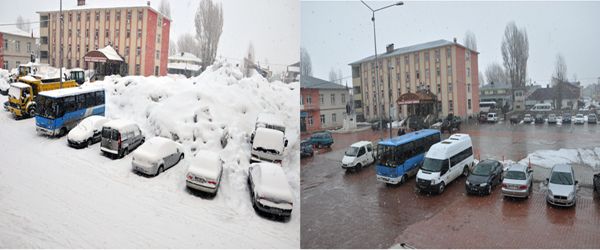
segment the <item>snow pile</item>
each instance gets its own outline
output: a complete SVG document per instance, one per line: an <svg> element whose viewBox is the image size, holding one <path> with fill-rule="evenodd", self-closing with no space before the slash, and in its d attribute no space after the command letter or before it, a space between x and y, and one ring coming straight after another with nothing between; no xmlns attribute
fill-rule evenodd
<svg viewBox="0 0 600 250"><path fill-rule="evenodd" d="M600 169L600 147L596 147L592 149L584 149L580 148L576 149L543 150L539 150L530 154L525 158L518 162L527 165L530 159L532 165L536 165L547 168L551 168L557 164L573 164L571 163L584 164L590 166L595 169Z"/></svg>
<svg viewBox="0 0 600 250"><path fill-rule="evenodd" d="M0 91L5 92L9 89L10 85L8 82L9 82L9 78L10 74L8 70L2 69L0 69Z"/></svg>

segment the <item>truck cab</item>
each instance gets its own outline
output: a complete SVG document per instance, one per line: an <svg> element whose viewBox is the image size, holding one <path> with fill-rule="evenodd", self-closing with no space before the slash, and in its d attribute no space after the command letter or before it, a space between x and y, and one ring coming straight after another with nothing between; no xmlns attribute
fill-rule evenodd
<svg viewBox="0 0 600 250"><path fill-rule="evenodd" d="M71 69L69 77L69 80L73 80L78 83L77 84L81 85L82 84L85 82L85 74L83 70L84 69L75 68L77 69Z"/></svg>
<svg viewBox="0 0 600 250"><path fill-rule="evenodd" d="M30 85L20 82L11 83L8 93L8 102L6 108L17 117L29 116L31 117L35 116L35 103L33 99L33 91Z"/></svg>

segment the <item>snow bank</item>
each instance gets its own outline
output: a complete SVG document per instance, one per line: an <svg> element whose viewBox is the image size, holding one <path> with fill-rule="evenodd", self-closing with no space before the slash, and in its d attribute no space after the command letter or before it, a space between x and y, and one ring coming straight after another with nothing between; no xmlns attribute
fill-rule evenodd
<svg viewBox="0 0 600 250"><path fill-rule="evenodd" d="M530 154L525 158L518 162L527 165L530 159L532 165L536 165L547 168L552 168L553 165L565 163L567 164L572 163L584 164L590 166L595 169L600 169L600 147L596 147L592 149L584 149L580 148L576 149L543 150L539 150Z"/></svg>
<svg viewBox="0 0 600 250"><path fill-rule="evenodd" d="M4 69L0 69L0 91L6 92L8 90L10 86L8 82L9 82L9 75L10 75L9 71Z"/></svg>

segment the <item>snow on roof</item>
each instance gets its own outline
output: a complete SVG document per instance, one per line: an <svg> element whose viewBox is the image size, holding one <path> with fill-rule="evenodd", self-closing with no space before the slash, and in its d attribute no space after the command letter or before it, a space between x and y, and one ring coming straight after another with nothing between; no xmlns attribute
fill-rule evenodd
<svg viewBox="0 0 600 250"><path fill-rule="evenodd" d="M69 96L78 95L78 94L87 93L98 91L102 91L105 90L101 87L93 86L95 87L85 87L79 86L81 87L75 87L59 89L41 92L38 94L49 97L54 98Z"/></svg>
<svg viewBox="0 0 600 250"><path fill-rule="evenodd" d="M187 63L168 63L167 68L170 69L191 70L189 71L198 71L202 68L200 67L202 66L193 64Z"/></svg>
<svg viewBox="0 0 600 250"><path fill-rule="evenodd" d="M26 88L30 87L30 85L20 82L13 82L15 83L11 83L11 87L12 86L20 88Z"/></svg>
<svg viewBox="0 0 600 250"><path fill-rule="evenodd" d="M162 137L154 137L149 139L144 143L140 147L134 151L134 158L143 158L147 160L155 161L160 159L160 158L164 157L173 153L177 150L176 143L170 139Z"/></svg>
<svg viewBox="0 0 600 250"><path fill-rule="evenodd" d="M134 128L138 128L137 124L134 122L129 120L121 119L115 119L117 120L112 120L106 123L103 127L115 129L120 131L123 130L133 130Z"/></svg>
<svg viewBox="0 0 600 250"><path fill-rule="evenodd" d="M350 146L353 147L360 147L371 144L371 142L369 141L361 141L354 143Z"/></svg>
<svg viewBox="0 0 600 250"><path fill-rule="evenodd" d="M251 164L251 168L257 168L258 179L255 183L256 187L256 190L260 196L282 201L293 202L293 197L290 190L289 184L282 168L280 165L272 163L260 162L262 163L255 163Z"/></svg>
<svg viewBox="0 0 600 250"><path fill-rule="evenodd" d="M186 52L182 52L181 54L178 54L170 56L168 58L171 62L171 60L176 61L187 61L201 63L202 61L201 59L190 53Z"/></svg>
<svg viewBox="0 0 600 250"><path fill-rule="evenodd" d="M256 129L256 131L253 143L253 148L255 149L259 147L275 150L282 154L284 146L284 133L278 130L271 129L260 127Z"/></svg>
<svg viewBox="0 0 600 250"><path fill-rule="evenodd" d="M63 11L81 10L104 9L127 8L148 8L162 15L169 20L172 20L164 15L164 14L148 5L146 0L87 0L85 5L80 6L76 6L63 8ZM48 9L37 11L37 13L50 12L57 12L60 10L55 7L50 8L52 9Z"/></svg>
<svg viewBox="0 0 600 250"><path fill-rule="evenodd" d="M15 27L17 26L0 26L0 33L8 34L18 36L28 37L32 37L32 34L26 31L24 31L18 28Z"/></svg>
<svg viewBox="0 0 600 250"><path fill-rule="evenodd" d="M27 76L23 76L18 79L30 82L35 81L36 81L40 80L30 75L25 75Z"/></svg>
<svg viewBox="0 0 600 250"><path fill-rule="evenodd" d="M114 49L112 46L108 45L106 47L96 50L102 53L106 56L108 60L119 61L123 61L123 60Z"/></svg>
<svg viewBox="0 0 600 250"><path fill-rule="evenodd" d="M222 170L222 163L219 157L216 153L209 151L203 150L197 152L196 156L192 159L188 172L194 175L208 178L213 180L217 179Z"/></svg>
<svg viewBox="0 0 600 250"><path fill-rule="evenodd" d="M334 89L345 90L346 86L341 85L328 81L306 75L301 75L300 80L301 88L320 89Z"/></svg>

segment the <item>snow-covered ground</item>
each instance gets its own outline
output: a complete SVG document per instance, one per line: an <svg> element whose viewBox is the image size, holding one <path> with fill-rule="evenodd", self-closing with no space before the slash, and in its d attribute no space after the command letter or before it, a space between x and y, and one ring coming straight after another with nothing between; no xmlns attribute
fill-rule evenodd
<svg viewBox="0 0 600 250"><path fill-rule="evenodd" d="M115 160L102 156L98 144L79 150L68 148L65 137L56 139L36 135L34 119L14 120L8 112L0 111L0 237L0 246L11 248L275 248L299 248L300 241L299 120L299 84L269 83L260 76L244 79L236 67L226 63L220 63L196 78L164 77L113 77L89 85L101 85L106 88L107 118L127 118L138 123L147 138L158 135L173 138L183 144L187 159L157 177L149 178L131 172L131 155ZM293 212L289 221L276 221L257 215L252 207L246 182L250 153L249 136L254 128L255 120L259 112L271 112L285 120L288 143L282 165L293 192L294 202ZM219 154L225 163L219 192L214 198L198 197L185 189L185 173L189 165L188 161L198 150L208 150ZM229 135L227 147L222 148L219 140L224 133ZM7 96L0 96L0 102L4 102Z"/></svg>

